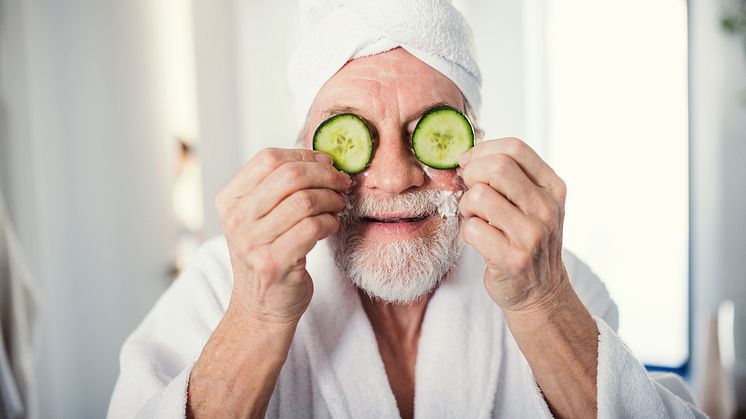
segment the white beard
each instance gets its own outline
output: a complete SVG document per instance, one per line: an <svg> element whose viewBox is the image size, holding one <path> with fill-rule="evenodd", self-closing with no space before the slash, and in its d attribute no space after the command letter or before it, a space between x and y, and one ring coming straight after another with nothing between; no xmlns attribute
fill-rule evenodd
<svg viewBox="0 0 746 419"><path fill-rule="evenodd" d="M350 197L350 205L341 218L341 227L329 240L338 267L353 284L372 298L390 303L405 304L415 301L437 288L450 269L455 265L464 245L459 238L459 219L455 213L456 198L452 193L444 191L426 190L399 195L385 199L369 197ZM442 217L435 233L427 237L376 243L367 242L353 229L354 223L365 216L413 210L417 214L435 214Z"/></svg>

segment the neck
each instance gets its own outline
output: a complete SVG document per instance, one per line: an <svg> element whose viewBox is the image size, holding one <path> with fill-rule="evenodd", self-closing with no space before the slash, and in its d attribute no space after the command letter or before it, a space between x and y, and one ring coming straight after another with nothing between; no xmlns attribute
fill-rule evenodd
<svg viewBox="0 0 746 419"><path fill-rule="evenodd" d="M422 323L427 305L433 295L432 291L420 299L411 303L405 304L395 304L372 299L362 291L358 291L362 305L370 321L374 331L377 336L400 342L405 345L416 345L420 332Z"/></svg>

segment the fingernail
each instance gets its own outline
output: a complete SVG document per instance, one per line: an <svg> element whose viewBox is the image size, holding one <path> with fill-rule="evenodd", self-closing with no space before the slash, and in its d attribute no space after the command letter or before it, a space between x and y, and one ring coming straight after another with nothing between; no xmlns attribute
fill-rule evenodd
<svg viewBox="0 0 746 419"><path fill-rule="evenodd" d="M321 153L317 153L315 156L316 161L323 163L331 164L332 163L332 159L329 155Z"/></svg>
<svg viewBox="0 0 746 419"><path fill-rule="evenodd" d="M469 162L471 151L468 151L466 152L460 156L459 161L458 161L460 166L463 167Z"/></svg>

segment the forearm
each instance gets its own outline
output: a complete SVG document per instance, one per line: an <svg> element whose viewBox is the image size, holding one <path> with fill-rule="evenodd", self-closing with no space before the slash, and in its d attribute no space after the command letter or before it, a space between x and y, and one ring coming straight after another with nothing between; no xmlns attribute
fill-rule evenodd
<svg viewBox="0 0 746 419"><path fill-rule="evenodd" d="M286 361L297 323L279 326L275 325L269 327L247 318L245 314L230 307L203 350L191 373L188 388L187 416L192 418L211 417L236 417L263 418L281 369Z"/></svg>
<svg viewBox="0 0 746 419"><path fill-rule="evenodd" d="M577 417L595 417L597 413L597 399L598 329L593 318L579 299L573 289L569 287L550 309L526 313L505 311L506 321L521 350L528 362L550 408L555 416L564 418Z"/></svg>

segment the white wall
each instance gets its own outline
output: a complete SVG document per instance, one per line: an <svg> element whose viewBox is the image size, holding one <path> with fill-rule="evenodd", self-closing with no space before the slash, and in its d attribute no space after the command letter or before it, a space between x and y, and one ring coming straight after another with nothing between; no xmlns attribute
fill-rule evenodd
<svg viewBox="0 0 746 419"><path fill-rule="evenodd" d="M241 119L247 115L239 94L238 52L240 45L236 26L240 20L236 12L241 0L215 2L211 0L191 0L193 7L195 56L197 92L197 105L199 117L199 137L198 156L202 164L205 226L204 231L205 237L210 237L221 232L214 205L214 198L223 187L236 172L246 158L241 147Z"/></svg>
<svg viewBox="0 0 746 419"><path fill-rule="evenodd" d="M174 155L164 125L161 104L159 73L155 70L154 15L150 1L104 2L96 0L2 0L1 54L2 64L0 100L6 115L2 121L3 147L0 163L11 175L4 183L29 261L44 290L43 347L38 371L41 397L41 418L86 418L103 417L118 369L117 354L123 341L166 286L175 236L169 197Z"/></svg>
<svg viewBox="0 0 746 419"><path fill-rule="evenodd" d="M293 147L301 127L296 126L292 95L287 82L286 71L288 60L298 42L299 11L296 2L288 2L287 7L279 7L275 3L257 0L245 0L237 2L236 21L237 62L240 76L238 90L240 96L242 155L244 160L249 158L264 147Z"/></svg>
<svg viewBox="0 0 746 419"><path fill-rule="evenodd" d="M722 299L731 298L741 310L746 309L746 166L743 161L746 156L746 104L740 100L746 89L746 59L743 46L739 39L722 32L719 25L721 3L708 0L690 0L690 97L692 186L692 228L693 326L694 367L692 381L698 394L702 391L707 320ZM746 354L738 354L745 359Z"/></svg>

